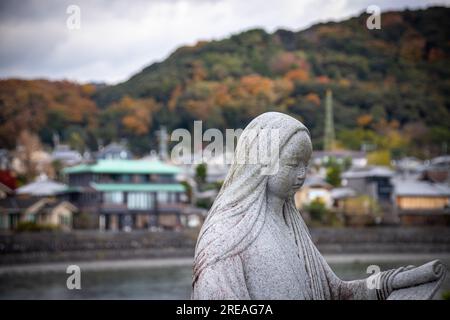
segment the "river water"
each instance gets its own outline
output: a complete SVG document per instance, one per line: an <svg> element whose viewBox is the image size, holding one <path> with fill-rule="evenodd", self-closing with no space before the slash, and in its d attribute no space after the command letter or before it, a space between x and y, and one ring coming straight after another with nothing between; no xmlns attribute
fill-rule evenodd
<svg viewBox="0 0 450 320"><path fill-rule="evenodd" d="M35 265L18 267L0 267L0 299L189 299L191 287L192 259L167 259L163 260L135 260L108 262L98 262L80 263L81 275L81 290L67 290L66 282L69 275L65 272L68 264ZM404 256L398 255L387 257L366 256L362 255L352 256L338 255L340 256L326 256L327 261L341 279L348 280L367 277L366 269L370 265L378 265L383 270L410 264L419 265L433 258L421 256ZM448 276L436 298L441 298L443 292L450 290L450 276ZM440 258L448 267L450 263L450 257L446 256Z"/></svg>

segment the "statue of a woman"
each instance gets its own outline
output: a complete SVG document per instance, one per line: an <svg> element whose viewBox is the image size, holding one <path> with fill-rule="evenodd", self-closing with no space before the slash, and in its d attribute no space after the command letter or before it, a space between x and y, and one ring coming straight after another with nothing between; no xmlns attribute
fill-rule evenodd
<svg viewBox="0 0 450 320"><path fill-rule="evenodd" d="M270 111L257 117L247 126L239 139L232 166L200 232L195 252L192 299L384 299L431 298L445 275L445 268L437 260L417 268L407 267L381 272L372 284L368 280L343 281L336 276L311 240L308 229L294 204L294 194L303 184L312 150L312 146L308 130L302 123L287 115Z"/></svg>

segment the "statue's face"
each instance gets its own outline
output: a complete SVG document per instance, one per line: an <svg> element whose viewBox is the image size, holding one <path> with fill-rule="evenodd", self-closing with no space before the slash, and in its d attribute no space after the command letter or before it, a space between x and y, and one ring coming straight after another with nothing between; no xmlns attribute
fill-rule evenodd
<svg viewBox="0 0 450 320"><path fill-rule="evenodd" d="M268 192L273 194L281 198L285 198L296 191L301 188L305 180L307 168L312 151L312 146L311 141L307 133L303 131L300 131L295 134L281 150L280 155L280 165L277 174L270 176L268 180Z"/></svg>

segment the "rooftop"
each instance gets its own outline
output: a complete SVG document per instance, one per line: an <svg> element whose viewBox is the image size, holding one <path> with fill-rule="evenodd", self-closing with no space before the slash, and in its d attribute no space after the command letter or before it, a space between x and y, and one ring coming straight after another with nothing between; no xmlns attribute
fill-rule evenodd
<svg viewBox="0 0 450 320"><path fill-rule="evenodd" d="M75 166L66 168L62 171L66 174L87 173L97 173L142 174L177 174L181 172L181 169L175 166L164 163L160 161L132 160L99 160L98 162L91 164L82 164Z"/></svg>
<svg viewBox="0 0 450 320"><path fill-rule="evenodd" d="M365 158L366 156L366 152L362 151L346 150L342 150L324 151L321 150L317 151L313 151L312 157L315 158L331 157L340 158L347 158L345 157L354 158Z"/></svg>
<svg viewBox="0 0 450 320"><path fill-rule="evenodd" d="M116 184L117 183L105 184L91 183L91 185L96 191L111 192L117 191L144 192L185 192L185 186L179 183L165 184Z"/></svg>
<svg viewBox="0 0 450 320"><path fill-rule="evenodd" d="M379 166L371 166L369 167L365 167L356 169L352 169L343 173L341 177L346 179L350 178L355 178L376 177L391 177L395 174L392 170L387 167Z"/></svg>
<svg viewBox="0 0 450 320"><path fill-rule="evenodd" d="M314 187L316 187L328 189L332 189L332 185L331 185L327 182L322 177L315 175L308 175L306 178L304 183L303 186Z"/></svg>
<svg viewBox="0 0 450 320"><path fill-rule="evenodd" d="M350 188L346 187L338 187L340 188L335 188L331 190L331 197L334 199L342 199L350 197L356 196L356 191Z"/></svg>
<svg viewBox="0 0 450 320"><path fill-rule="evenodd" d="M27 184L15 190L17 194L26 194L35 196L39 196L52 195L65 191L67 186L64 184L53 181L46 178L39 178L37 181Z"/></svg>
<svg viewBox="0 0 450 320"><path fill-rule="evenodd" d="M58 145L52 153L51 156L53 160L59 160L71 163L76 163L81 161L82 160L82 156L81 155L78 151L70 149L70 147L66 145Z"/></svg>
<svg viewBox="0 0 450 320"><path fill-rule="evenodd" d="M132 159L132 155L131 153L125 145L113 142L101 149L97 152L96 157L98 159ZM111 154L115 154L115 158L110 158Z"/></svg>
<svg viewBox="0 0 450 320"><path fill-rule="evenodd" d="M426 181L422 181L409 179L395 179L394 182L394 191L396 195L403 196L422 196L426 197L433 196L445 196L450 197L450 186L446 184L440 183L431 183Z"/></svg>

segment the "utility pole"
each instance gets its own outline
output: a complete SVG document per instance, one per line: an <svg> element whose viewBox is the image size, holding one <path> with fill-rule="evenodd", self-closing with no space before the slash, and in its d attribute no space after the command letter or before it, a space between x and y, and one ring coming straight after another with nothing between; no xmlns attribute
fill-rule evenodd
<svg viewBox="0 0 450 320"><path fill-rule="evenodd" d="M159 156L161 160L166 161L168 158L168 137L167 130L165 126L161 126L160 130L157 131L157 132L159 139Z"/></svg>
<svg viewBox="0 0 450 320"><path fill-rule="evenodd" d="M326 151L330 151L334 149L335 141L334 118L333 114L332 93L330 89L327 89L326 93L325 110L325 119L324 142L324 150Z"/></svg>

